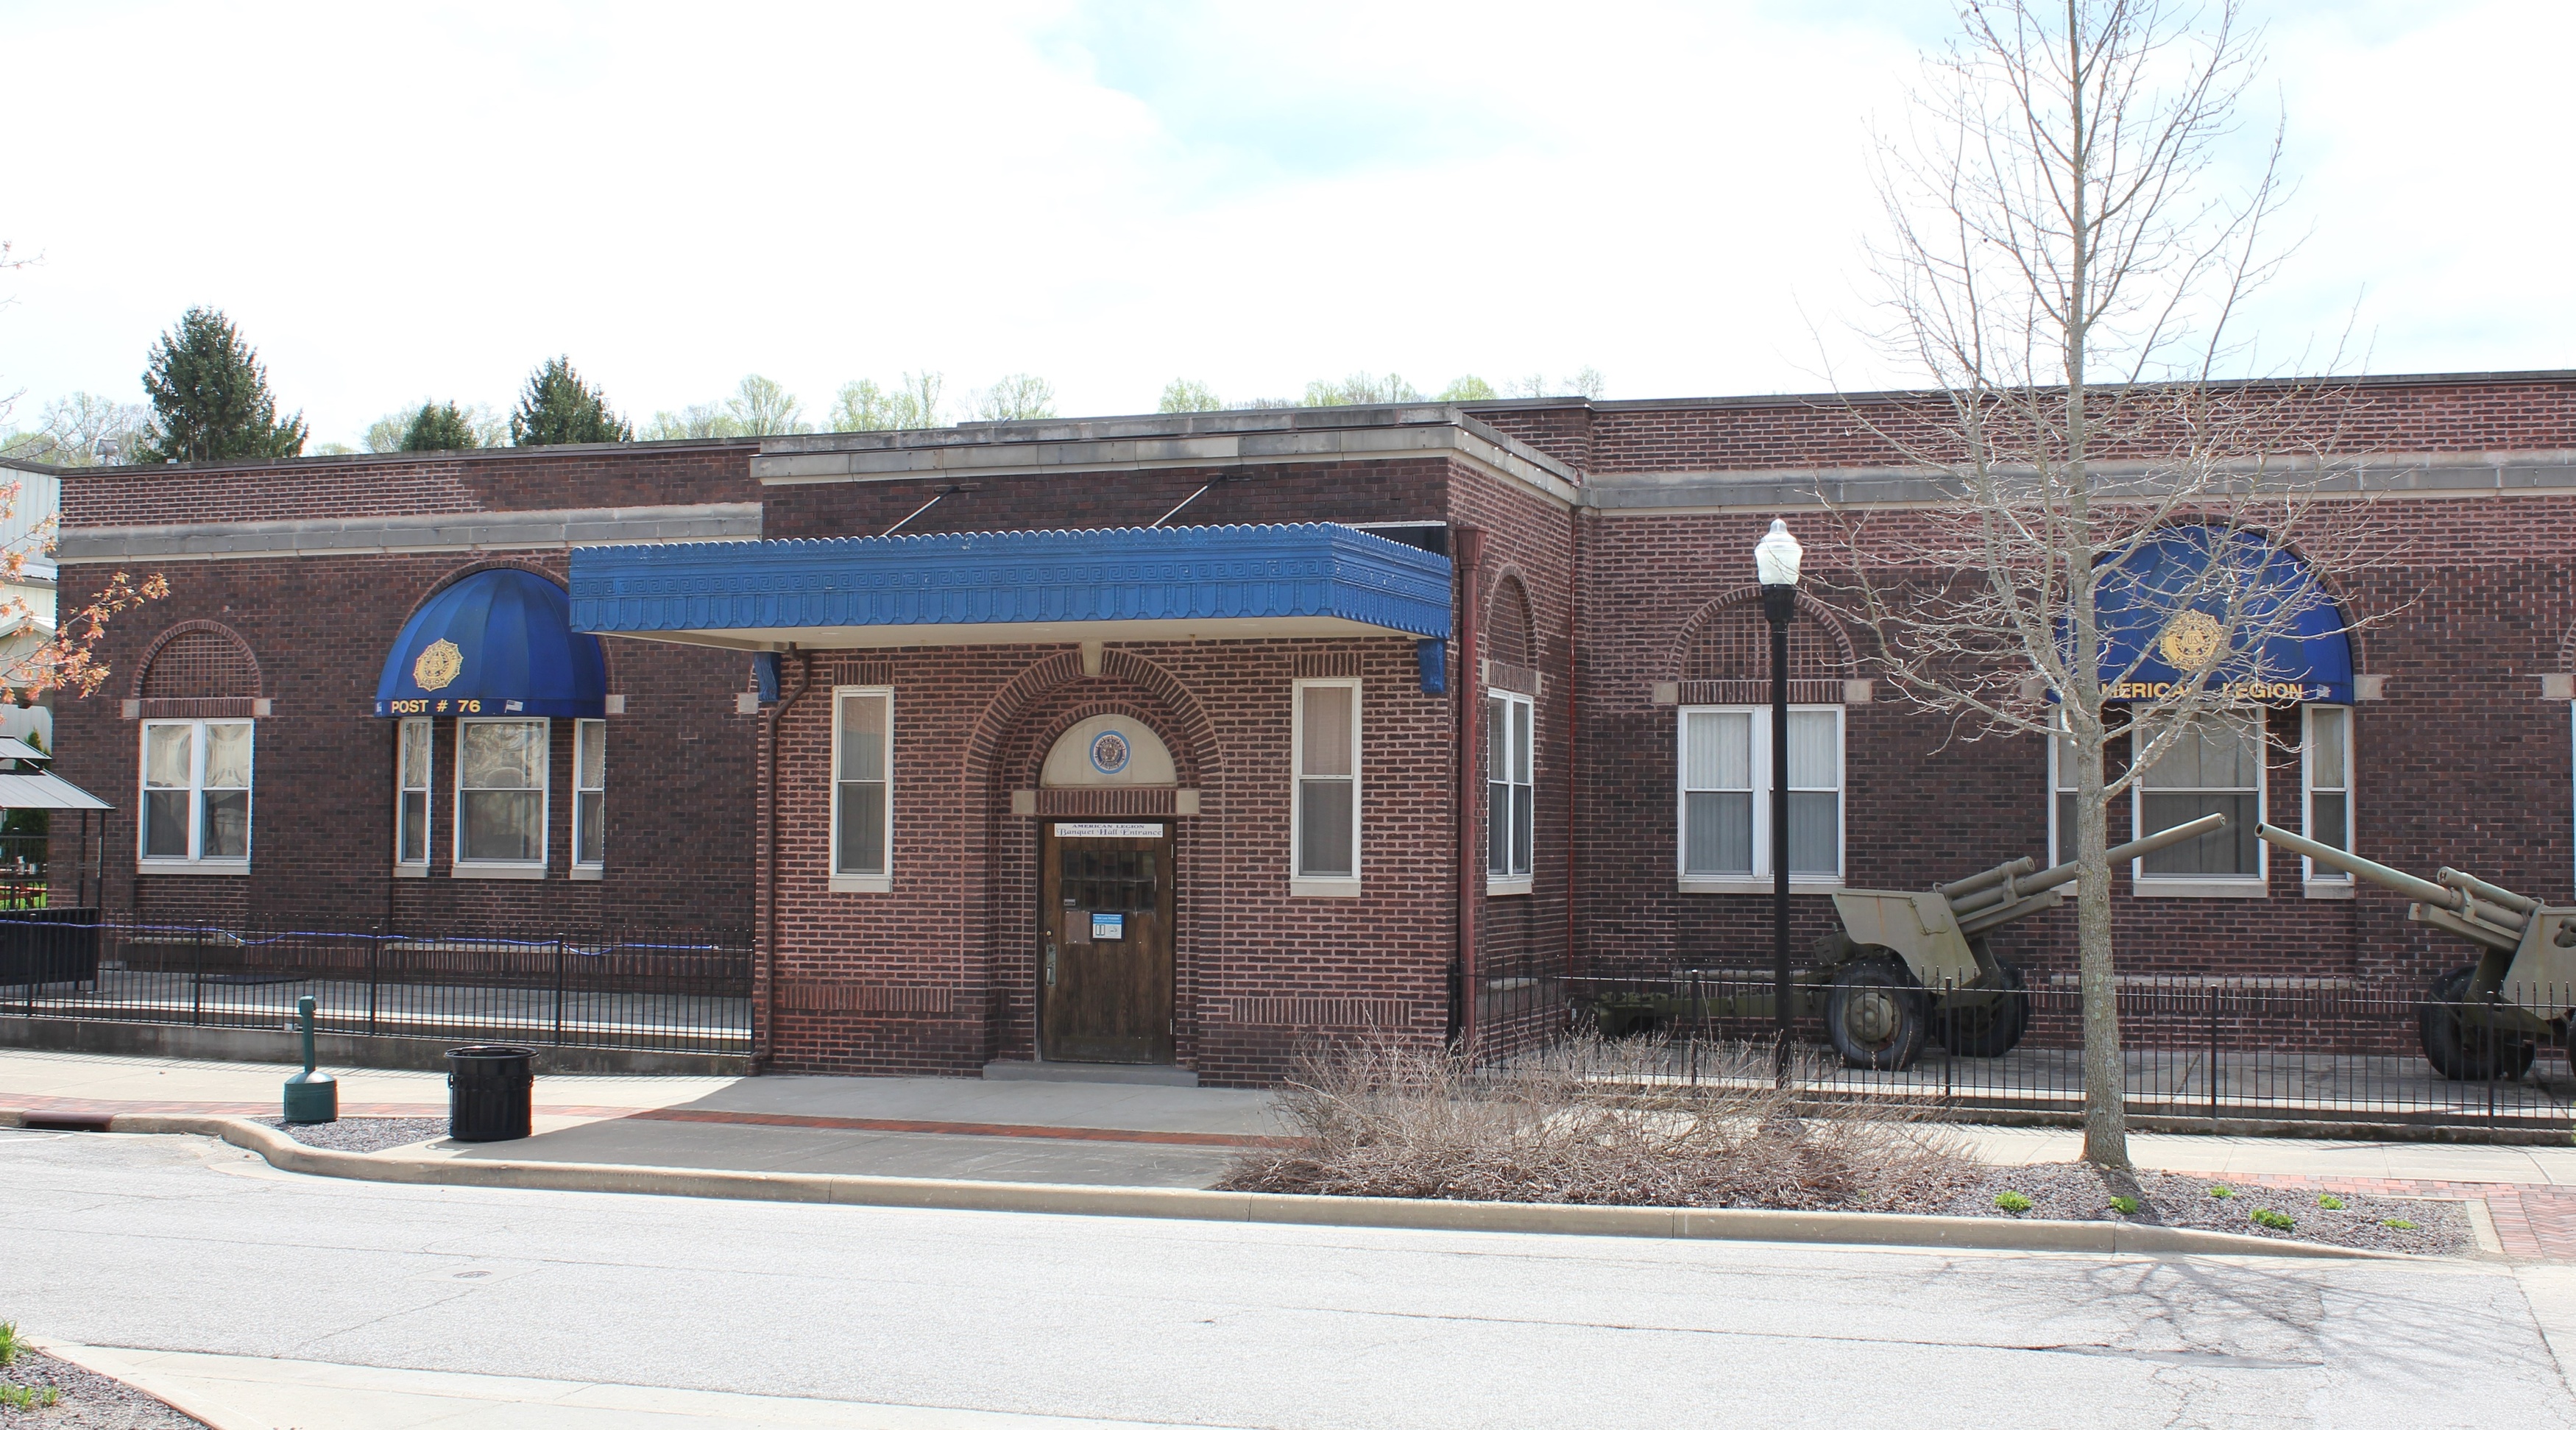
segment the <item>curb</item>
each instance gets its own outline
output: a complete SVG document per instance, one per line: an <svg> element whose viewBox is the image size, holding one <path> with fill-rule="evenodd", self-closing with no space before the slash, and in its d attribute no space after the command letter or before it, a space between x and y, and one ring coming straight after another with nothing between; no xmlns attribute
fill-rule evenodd
<svg viewBox="0 0 2576 1430"><path fill-rule="evenodd" d="M306 1146L276 1130L241 1118L189 1114L134 1113L111 1116L105 1130L118 1133L211 1135L291 1172L383 1183L698 1197L864 1206L1328 1226L2166 1256L2217 1255L2352 1259L2407 1259L2394 1254L2212 1231L2106 1222L2034 1221L1914 1214L1595 1206L1350 1197L540 1162L391 1159ZM0 1125L15 1125L19 1115L0 1111Z"/></svg>

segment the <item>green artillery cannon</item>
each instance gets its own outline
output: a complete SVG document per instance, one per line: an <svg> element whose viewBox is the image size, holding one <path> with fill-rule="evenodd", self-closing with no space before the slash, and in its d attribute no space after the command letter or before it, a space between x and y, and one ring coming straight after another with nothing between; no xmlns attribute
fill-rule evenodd
<svg viewBox="0 0 2576 1430"><path fill-rule="evenodd" d="M1998 1057L2017 1045L2028 1025L2029 1001L2020 969L1994 955L1985 936L2004 925L2060 905L2080 868L2071 862L2039 871L2027 856L1925 892L1846 889L1833 895L1842 927L1813 945L1814 965L1793 973L1793 1017L1821 1013L1831 1045L1850 1066L1886 1070L1909 1068L1930 1040L1957 1056ZM1702 974L1677 976L1674 995L1611 994L1595 1001L1591 1011L1605 1034L1677 1017L1771 1018L1775 1000L1768 990L1700 996ZM2108 850L2107 861L2114 865L2223 830L2226 817L2212 814ZM1741 987L1744 974L1726 975Z"/></svg>
<svg viewBox="0 0 2576 1430"><path fill-rule="evenodd" d="M2412 896L2407 918L2479 945L2478 961L2435 978L2418 1010L2419 1038L2426 1059L2446 1078L2461 1080L2517 1079L2532 1065L2540 1037L2563 1041L2568 1031L2571 989L2576 989L2576 908L2552 907L2445 866L2429 881L2265 824L2257 824L2257 835L2281 849Z"/></svg>

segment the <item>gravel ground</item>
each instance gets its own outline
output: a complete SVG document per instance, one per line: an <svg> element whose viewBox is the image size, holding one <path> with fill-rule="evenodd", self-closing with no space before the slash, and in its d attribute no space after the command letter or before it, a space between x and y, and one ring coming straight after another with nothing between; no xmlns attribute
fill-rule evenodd
<svg viewBox="0 0 2576 1430"><path fill-rule="evenodd" d="M2098 1171L2078 1162L1998 1169L1943 1210L1955 1215L2010 1216L2055 1220L2114 1220L2231 1232L2276 1239L2320 1242L2360 1249L2418 1254L2459 1255L2476 1251L2475 1233L2460 1203L2335 1193L2343 1208L2325 1209L2314 1189L2279 1188L2160 1173L2140 1173L2141 1209L2135 1217L2122 1217L2110 1204L2111 1191ZM2254 1224L2250 1214L2259 1207L2292 1218L2295 1228L2284 1232ZM2008 1213L1995 1205L1996 1196L2016 1192L2033 1203L2026 1212ZM2414 1222L2412 1230L2385 1225L2390 1219ZM2231 1196L2211 1196L2212 1187L2225 1187Z"/></svg>
<svg viewBox="0 0 2576 1430"><path fill-rule="evenodd" d="M308 1124L287 1124L277 1116L251 1119L282 1131L302 1144L328 1149L366 1153L414 1144L447 1135L448 1121L444 1118L345 1117L330 1123Z"/></svg>
<svg viewBox="0 0 2576 1430"><path fill-rule="evenodd" d="M19 1411L0 1406L0 1430L41 1427L45 1430L207 1430L199 1421L130 1386L37 1351L21 1350L11 1365L0 1369L0 1383L57 1388L61 1397L52 1408Z"/></svg>

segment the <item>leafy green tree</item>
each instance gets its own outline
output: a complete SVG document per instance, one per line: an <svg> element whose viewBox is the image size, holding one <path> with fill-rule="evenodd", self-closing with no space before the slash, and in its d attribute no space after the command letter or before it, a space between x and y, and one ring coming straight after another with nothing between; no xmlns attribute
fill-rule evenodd
<svg viewBox="0 0 2576 1430"><path fill-rule="evenodd" d="M746 435L741 423L723 404L710 403L691 405L677 412L657 411L641 431L641 438L647 441L728 438Z"/></svg>
<svg viewBox="0 0 2576 1430"><path fill-rule="evenodd" d="M995 422L1041 419L1056 416L1052 386L1045 380L1034 375L1022 373L1005 376L977 394L973 409L978 420Z"/></svg>
<svg viewBox="0 0 2576 1430"><path fill-rule="evenodd" d="M801 434L811 430L811 425L801 419L801 403L777 382L754 373L742 379L735 395L726 401L725 409L739 427L742 435L759 436Z"/></svg>
<svg viewBox="0 0 2576 1430"><path fill-rule="evenodd" d="M161 337L149 358L143 384L154 416L132 459L138 462L215 461L300 456L309 432L300 412L281 420L256 351L244 342L235 326L218 310L193 306Z"/></svg>
<svg viewBox="0 0 2576 1430"><path fill-rule="evenodd" d="M1439 393L1436 400L1446 402L1485 401L1496 399L1498 395L1495 389L1482 378L1469 374L1455 379Z"/></svg>
<svg viewBox="0 0 2576 1430"><path fill-rule="evenodd" d="M923 429L942 425L941 405L945 379L941 373L908 371L891 389L869 379L847 383L839 390L830 419L830 430L843 432Z"/></svg>
<svg viewBox="0 0 2576 1430"><path fill-rule="evenodd" d="M1420 402L1424 396L1399 375L1390 372L1380 377L1361 371L1339 381L1312 381L1307 386L1301 405L1310 407Z"/></svg>
<svg viewBox="0 0 2576 1430"><path fill-rule="evenodd" d="M1225 410L1226 404L1208 384L1193 379L1175 378L1163 390L1157 411L1168 414Z"/></svg>
<svg viewBox="0 0 2576 1430"><path fill-rule="evenodd" d="M525 446L633 441L632 425L608 408L604 393L586 383L563 355L542 364L531 375L509 420L512 445Z"/></svg>
<svg viewBox="0 0 2576 1430"><path fill-rule="evenodd" d="M430 452L470 450L484 445L471 416L454 403L425 403L414 415L403 436L399 450L407 452Z"/></svg>

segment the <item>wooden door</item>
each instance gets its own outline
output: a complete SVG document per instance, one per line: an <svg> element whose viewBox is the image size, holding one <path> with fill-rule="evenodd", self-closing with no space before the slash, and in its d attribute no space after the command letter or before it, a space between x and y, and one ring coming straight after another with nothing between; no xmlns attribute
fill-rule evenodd
<svg viewBox="0 0 2576 1430"><path fill-rule="evenodd" d="M1047 821L1041 839L1039 1000L1041 1056L1052 1061L1167 1064L1173 1061L1173 875L1169 826L1161 823L1090 823Z"/></svg>

